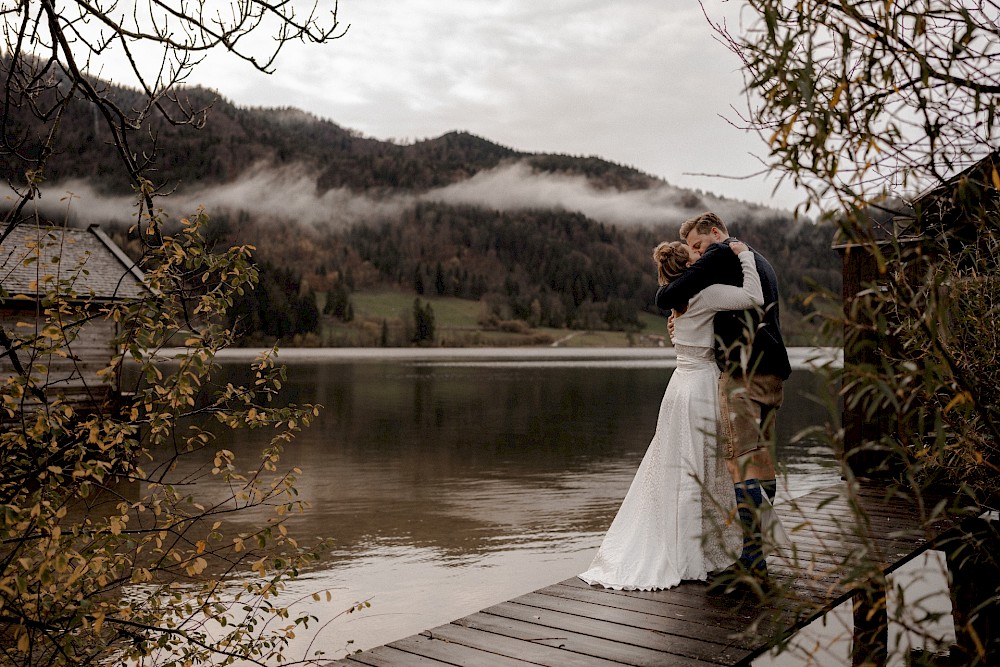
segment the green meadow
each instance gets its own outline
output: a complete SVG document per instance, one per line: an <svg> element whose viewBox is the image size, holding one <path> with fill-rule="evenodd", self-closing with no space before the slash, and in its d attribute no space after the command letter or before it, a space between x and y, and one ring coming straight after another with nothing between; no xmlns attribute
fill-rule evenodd
<svg viewBox="0 0 1000 667"><path fill-rule="evenodd" d="M452 297L430 296L415 297L414 293L400 290L380 289L351 293L353 319L348 323L326 315L322 319L320 332L316 337L299 340L299 344L330 346L398 347L411 345L414 323L414 299L419 298L422 304L429 304L433 312L435 336L433 345L448 347L489 346L627 347L657 345L657 339L648 337L667 334L665 318L645 312L640 313L641 330L634 332L599 330L580 330L533 327L519 320L490 325L486 323L484 305L477 301ZM325 304L326 294L319 293L320 310Z"/></svg>

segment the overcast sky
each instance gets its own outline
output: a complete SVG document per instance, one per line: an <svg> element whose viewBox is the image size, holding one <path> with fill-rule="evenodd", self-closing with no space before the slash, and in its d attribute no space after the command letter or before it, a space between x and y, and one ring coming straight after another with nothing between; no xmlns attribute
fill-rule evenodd
<svg viewBox="0 0 1000 667"><path fill-rule="evenodd" d="M350 28L344 37L324 45L289 44L278 61L275 75L258 75L243 62L217 56L202 64L188 81L219 90L223 96L240 106L295 106L377 139L413 140L435 137L452 130L464 130L518 150L596 156L634 167L683 187L698 188L726 196L790 208L801 201L796 191L786 187L771 198L776 178L730 179L695 175L705 173L739 177L758 172L766 147L756 135L735 128L733 107L745 108L738 59L715 39L697 0L339 0L339 21ZM726 18L735 28L741 3L705 0L705 11L715 20Z"/></svg>

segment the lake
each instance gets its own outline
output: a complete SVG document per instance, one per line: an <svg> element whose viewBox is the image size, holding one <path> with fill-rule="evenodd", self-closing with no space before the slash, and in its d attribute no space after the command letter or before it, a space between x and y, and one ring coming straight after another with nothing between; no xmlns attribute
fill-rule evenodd
<svg viewBox="0 0 1000 667"><path fill-rule="evenodd" d="M587 568L628 487L652 435L661 398L674 366L672 349L637 349L283 350L279 358L289 369L283 396L290 402L323 404L321 416L286 449L282 464L302 468L297 488L311 510L290 519L289 529L304 545L312 537L333 537L335 547L291 588L288 600L329 589L334 602L302 602L321 622L295 641L290 657L300 658L310 641L330 657L390 642L577 574ZM793 350L794 371L786 386L786 402L778 417L778 454L787 476L780 481L779 500L839 481L831 451L811 438L793 442L796 432L828 420L828 410L817 401L828 394L808 362L814 351ZM220 354L224 378L238 380L252 354L237 350ZM243 453L260 448L264 433L240 431L237 440L218 444ZM211 467L210 452L203 461L188 460L176 474L192 477L202 463ZM360 601L369 600L372 608L334 619L338 613ZM213 495L213 489L196 487L195 493ZM204 475L195 485L212 484Z"/></svg>

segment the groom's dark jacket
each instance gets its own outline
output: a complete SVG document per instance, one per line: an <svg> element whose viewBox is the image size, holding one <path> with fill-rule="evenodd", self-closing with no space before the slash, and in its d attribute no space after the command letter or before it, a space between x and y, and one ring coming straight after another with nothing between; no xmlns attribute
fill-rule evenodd
<svg viewBox="0 0 1000 667"><path fill-rule="evenodd" d="M764 313L762 318L757 310L718 312L714 319L717 362L721 370L734 374L741 374L741 353L748 335L748 321L752 321L757 330L753 336L748 368L754 373L774 375L784 380L790 375L790 365L780 329L777 277L771 265L762 255L753 250L761 283L764 301ZM725 242L712 244L697 261L676 279L658 289L655 300L661 310L683 310L694 296L713 283L743 287L743 274L739 258L727 247L735 239L729 238Z"/></svg>

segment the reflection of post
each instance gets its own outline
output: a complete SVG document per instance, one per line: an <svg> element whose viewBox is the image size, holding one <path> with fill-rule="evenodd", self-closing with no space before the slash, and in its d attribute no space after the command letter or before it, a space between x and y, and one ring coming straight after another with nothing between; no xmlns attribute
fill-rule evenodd
<svg viewBox="0 0 1000 667"><path fill-rule="evenodd" d="M950 650L955 664L1000 665L1000 579L997 560L1000 556L1000 521L988 521L980 519L972 519L963 523L956 538L947 540L942 546L946 551L951 583L950 589L957 644Z"/></svg>
<svg viewBox="0 0 1000 667"><path fill-rule="evenodd" d="M884 579L874 578L867 583L866 588L855 595L853 599L854 631L852 658L852 666L883 667L887 664L888 650L888 620L886 602L886 592Z"/></svg>

